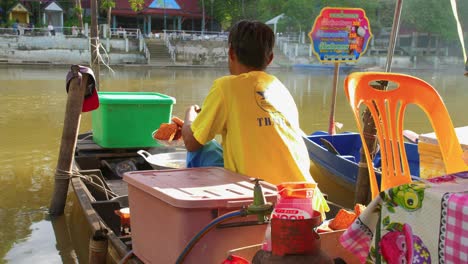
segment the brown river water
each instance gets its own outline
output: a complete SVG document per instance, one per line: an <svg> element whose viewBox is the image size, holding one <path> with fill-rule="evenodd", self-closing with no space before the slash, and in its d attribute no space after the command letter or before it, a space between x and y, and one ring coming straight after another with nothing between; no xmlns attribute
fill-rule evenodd
<svg viewBox="0 0 468 264"><path fill-rule="evenodd" d="M56 165L63 123L66 98L65 77L70 67L41 65L33 66L14 66L0 65L0 224L0 263L87 263L80 255L79 239L71 235L80 233L82 227L76 224L72 226L67 219L74 217L69 200L66 212L68 218L64 217L51 221L47 215L54 183L53 179ZM101 91L159 92L175 97L177 101L173 109L173 115L182 116L186 107L191 104L201 104L215 78L227 74L227 68L154 68L134 66L114 68L114 74L101 67ZM327 130L331 103L333 71L278 69L267 70L276 75L289 89L296 101L300 114L300 125L307 134L317 130ZM438 71L430 69L424 70L394 70L419 77L436 87L444 99L453 120L454 126L466 126L468 122L467 112L468 92L468 78L463 76L463 65L448 70ZM346 72L340 72L335 114L338 122L343 123L343 128L339 131L355 131L355 123L343 92L343 82ZM431 127L421 111L415 108L405 118L405 128L413 130L418 133L431 132ZM91 114L85 112L82 116L80 132L91 131ZM348 197L340 197L344 199L353 199Z"/></svg>

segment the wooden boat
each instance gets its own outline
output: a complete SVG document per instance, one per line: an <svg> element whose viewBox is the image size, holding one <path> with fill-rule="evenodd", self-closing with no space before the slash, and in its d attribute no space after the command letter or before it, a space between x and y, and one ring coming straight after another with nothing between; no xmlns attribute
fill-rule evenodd
<svg viewBox="0 0 468 264"><path fill-rule="evenodd" d="M118 167L124 167L150 170L151 166L137 155L135 149L104 149L94 143L91 132L85 134L79 135L75 153L74 166L81 176L71 178L71 184L76 200L81 208L92 236L103 236L107 238L107 257L111 263L116 263L125 258L130 251L131 247L131 237L122 233L119 216L114 211L128 206L127 185L123 182L121 174L123 170L119 171ZM141 263L137 258L131 258L128 263Z"/></svg>
<svg viewBox="0 0 468 264"><path fill-rule="evenodd" d="M132 241L131 232L123 226L120 217L116 214L118 210L129 206L127 183L122 180L122 174L127 171L144 170L151 170L155 169L142 156L137 153L139 149L132 148L126 149L107 149L94 144L91 132L79 135L74 159L75 175L72 179L71 183L76 200L83 214L90 231L88 240L103 239L107 240L107 249L103 249L107 254L107 263L120 263L123 259L127 263L143 263L140 259L132 254ZM355 258L339 246L338 240L342 230L326 234L322 243L327 248L333 248L331 256L347 259ZM332 218L343 207L330 202L331 211L327 214L327 218ZM154 154L156 151L162 153L175 151L174 147L159 147L146 150ZM252 247L255 251L259 249L259 245ZM253 253L251 249L249 255Z"/></svg>
<svg viewBox="0 0 468 264"><path fill-rule="evenodd" d="M326 174L328 179L342 186L349 191L354 192L358 174L358 166L360 158L360 151L362 144L359 133L352 132L348 132L331 135L323 131L317 131L312 134L304 138L309 154L311 161L317 166L321 173ZM416 179L419 175L419 156L417 144L406 142L405 144L411 173ZM380 156L378 152L374 159L374 167L380 168ZM380 177L380 172L376 170L377 177Z"/></svg>

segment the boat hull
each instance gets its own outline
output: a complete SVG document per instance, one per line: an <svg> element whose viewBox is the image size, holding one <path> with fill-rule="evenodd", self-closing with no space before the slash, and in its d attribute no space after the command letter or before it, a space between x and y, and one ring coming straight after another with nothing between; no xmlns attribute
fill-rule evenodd
<svg viewBox="0 0 468 264"><path fill-rule="evenodd" d="M348 132L332 135L322 131L318 131L304 138L309 154L312 163L311 168L312 176L317 180L322 191L328 194L333 200L342 205L346 206L350 206L349 196L354 197L355 188L358 176L358 166L360 158L360 150L362 146L360 135L358 133ZM419 154L416 144L405 142L405 146L409 162L411 174L415 178L419 178ZM380 156L378 153L374 159L374 167L380 167ZM380 181L380 173L377 169L376 174L378 181ZM334 150L330 148L327 144L331 144L334 148ZM344 191L347 197L341 198L338 196L344 196ZM339 202L340 198L344 202ZM327 140L324 143L323 139Z"/></svg>
<svg viewBox="0 0 468 264"><path fill-rule="evenodd" d="M82 176L72 178L71 182L73 193L73 201L72 218L77 221L72 223L73 229L70 233L74 242L80 243L81 252L77 252L79 259L85 262L91 258L89 251L92 247L91 242L94 236L104 233L107 239L106 258L106 263L122 263L122 259L126 259L125 263L142 263L141 259L133 255L131 235L121 234L120 218L115 213L116 209L128 207L128 185L119 175L119 164L130 160L135 165L134 170L153 170L151 166L144 158L137 154L138 149L108 149L102 148L93 143L92 138L88 133L88 137L80 134L73 163ZM338 249L342 248L337 244L336 232L328 234L321 234L324 242L329 244L323 248L349 262L354 263L351 257ZM331 211L327 213L327 219L332 219L343 206L330 202ZM259 245L252 245L251 249L244 252L236 252L239 256L251 257L259 247ZM177 151L173 148L159 148L157 149L146 149L153 154ZM100 182L101 187L95 186L85 179L87 175L96 175L100 180L94 180L94 184ZM260 232L256 235L262 239L264 232Z"/></svg>

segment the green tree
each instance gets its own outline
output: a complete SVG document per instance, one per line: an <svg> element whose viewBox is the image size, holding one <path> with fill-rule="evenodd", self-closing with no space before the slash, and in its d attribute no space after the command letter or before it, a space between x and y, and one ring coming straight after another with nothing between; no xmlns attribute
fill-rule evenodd
<svg viewBox="0 0 468 264"><path fill-rule="evenodd" d="M404 22L413 27L419 32L423 32L427 33L440 35L448 39L456 39L456 24L449 0L406 0L403 4L402 17ZM459 3L464 1L458 1Z"/></svg>
<svg viewBox="0 0 468 264"><path fill-rule="evenodd" d="M108 35L110 38L111 34L111 12L113 7L114 9L115 5L116 5L114 0L102 0L101 3L101 8L105 10L106 10L107 14Z"/></svg>
<svg viewBox="0 0 468 264"><path fill-rule="evenodd" d="M214 0L212 1L205 1L205 10L211 10L213 7L213 18L220 24L222 29L227 29L234 23L242 19L258 19L258 17L260 6L259 2L262 0ZM203 8L200 0L200 8Z"/></svg>
<svg viewBox="0 0 468 264"><path fill-rule="evenodd" d="M78 19L80 27L81 32L82 31L84 30L83 17L83 12L81 2L81 0L75 0L75 4L74 11Z"/></svg>
<svg viewBox="0 0 468 264"><path fill-rule="evenodd" d="M344 7L361 8L365 10L366 14L370 21L372 31L375 35L383 28L392 26L394 12L397 0L336 0L332 1L326 0L215 0L211 1L205 1L205 10L210 10L213 6L213 17L220 24L223 29L227 29L234 23L241 19L257 19L262 21L266 21L284 12L285 18L280 20L278 24L278 30L283 31L287 30L294 31L308 31L323 7ZM449 0L403 0L404 4L401 17L402 21L405 25L414 27L422 32L430 32L453 38L455 35L454 28L455 30L453 15L451 11ZM462 26L466 32L468 25L468 1L463 1L457 0L459 17L462 19Z"/></svg>
<svg viewBox="0 0 468 264"><path fill-rule="evenodd" d="M143 0L128 0L129 3L132 10L136 12L140 11L143 8L144 4L145 1Z"/></svg>
<svg viewBox="0 0 468 264"><path fill-rule="evenodd" d="M357 8L361 8L365 10L368 17L371 21L371 26L375 26L372 20L376 20L377 12L380 2L389 2L389 0L368 1L362 0L337 0L333 1L323 0L292 0L286 1L264 0L260 0L261 7L260 8L261 19L265 21L283 13L285 14L285 19L280 20L278 23L278 28L281 32L282 30L293 31L309 31L311 28L316 18L324 7L336 7Z"/></svg>
<svg viewBox="0 0 468 264"><path fill-rule="evenodd" d="M456 29L456 23L449 0L406 0L403 5L402 17L404 23L413 28L418 32L428 34L428 40L426 46L428 50L433 46L435 46L438 52L438 46L441 38L448 40L455 40L458 35ZM433 37L431 36L435 36L436 41L435 45L432 43ZM459 18L464 16L459 13ZM464 1L456 1L459 3Z"/></svg>
<svg viewBox="0 0 468 264"><path fill-rule="evenodd" d="M0 12L0 23L4 22L1 20L3 19L7 24L7 26L9 22L8 20L7 11L11 8L16 4L18 3L18 0L1 0L0 2L0 6L3 10L4 13L2 14ZM5 16L3 17L1 17L1 15Z"/></svg>

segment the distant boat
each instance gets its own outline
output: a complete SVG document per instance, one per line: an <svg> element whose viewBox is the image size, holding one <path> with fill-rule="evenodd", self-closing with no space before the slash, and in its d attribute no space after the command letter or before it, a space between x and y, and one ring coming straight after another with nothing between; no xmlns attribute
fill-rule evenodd
<svg viewBox="0 0 468 264"><path fill-rule="evenodd" d="M315 64L294 64L291 66L293 70L302 71L306 71L312 73L316 73L325 74L323 73L333 74L335 68L335 64L330 64L322 63L324 64L317 63L313 63ZM342 73L346 73L351 71L360 69L361 68L357 66L352 64L347 64L341 63L340 66L340 72Z"/></svg>
<svg viewBox="0 0 468 264"><path fill-rule="evenodd" d="M335 65L333 64L327 64L323 63L325 64L293 64L292 66L293 70L305 70L303 71L309 70L320 71L320 73L326 72L330 72L330 74L333 74L334 69ZM352 70L356 70L361 68L353 64L346 64L342 63L344 64L340 64L339 68L341 72L348 72Z"/></svg>
<svg viewBox="0 0 468 264"><path fill-rule="evenodd" d="M323 131L317 131L303 139L308 149L310 160L323 172L327 172L327 178L344 187L354 193L358 175L358 166L360 158L360 151L362 144L359 133L351 132L347 132L331 135ZM415 178L419 178L419 156L417 144L405 142L405 146L409 163L411 175ZM378 152L373 161L375 168L380 168L380 155ZM379 170L376 170L376 175L379 180L381 175Z"/></svg>

